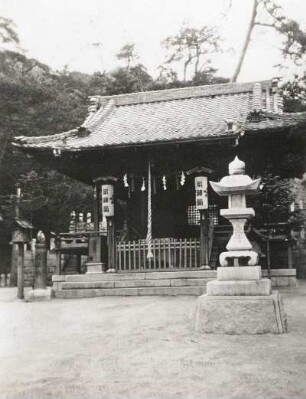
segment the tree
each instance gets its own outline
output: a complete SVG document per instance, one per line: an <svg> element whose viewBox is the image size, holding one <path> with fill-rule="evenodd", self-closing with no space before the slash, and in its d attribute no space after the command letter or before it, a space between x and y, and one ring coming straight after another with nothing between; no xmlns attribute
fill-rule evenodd
<svg viewBox="0 0 306 399"><path fill-rule="evenodd" d="M250 21L248 27L238 62L231 80L232 82L236 82L239 75L248 49L251 41L251 36L255 27L258 26L276 30L284 39L283 46L281 50L284 57L289 57L296 63L302 60L305 54L306 48L306 32L303 32L298 23L284 16L281 8L274 0L253 0L253 4Z"/></svg>
<svg viewBox="0 0 306 399"><path fill-rule="evenodd" d="M303 76L295 75L292 80L285 82L282 88L284 97L284 107L287 112L299 112L306 111L306 77L305 72Z"/></svg>
<svg viewBox="0 0 306 399"><path fill-rule="evenodd" d="M4 43L12 43L19 44L20 42L17 32L15 31L15 27L13 21L4 17L0 17L0 38L3 44Z"/></svg>
<svg viewBox="0 0 306 399"><path fill-rule="evenodd" d="M170 64L174 62L183 62L183 81L186 82L187 76L187 71L190 66L193 66L193 76L206 69L210 62L209 55L219 50L220 39L216 32L215 28L205 26L199 29L193 28L182 28L177 35L168 37L161 43L170 53L167 57L166 64Z"/></svg>
<svg viewBox="0 0 306 399"><path fill-rule="evenodd" d="M135 61L139 58L135 51L135 44L133 43L129 43L125 45L124 45L116 55L119 60L123 60L125 62L126 66L126 67L129 71L131 65L135 65Z"/></svg>
<svg viewBox="0 0 306 399"><path fill-rule="evenodd" d="M152 77L148 73L145 67L141 64L136 64L138 65L128 68L118 68L110 73L108 74L109 78L107 86L107 93L112 95L115 94L128 93L149 90L153 81Z"/></svg>

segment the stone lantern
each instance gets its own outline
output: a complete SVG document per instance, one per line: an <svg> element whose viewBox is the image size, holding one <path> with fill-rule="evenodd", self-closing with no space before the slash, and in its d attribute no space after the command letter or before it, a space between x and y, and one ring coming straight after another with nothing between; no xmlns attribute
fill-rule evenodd
<svg viewBox="0 0 306 399"><path fill-rule="evenodd" d="M253 195L257 194L260 182L260 179L252 180L249 176L245 174L245 163L236 157L229 165L229 176L224 176L219 183L214 182L210 182L211 186L218 195L223 196L228 196L228 209L222 209L220 215L228 219L231 223L233 227L233 233L226 247L228 251L220 254L220 266L229 266L229 259L232 259L232 264L236 266L242 265L247 259L247 265L255 266L258 262L258 254L252 250L252 245L247 238L244 231L244 227L248 219L255 215L254 209L246 207L246 195Z"/></svg>
<svg viewBox="0 0 306 399"><path fill-rule="evenodd" d="M197 305L195 320L195 330L200 332L209 333L245 334L284 333L287 329L287 322L283 307L282 299L278 292L271 290L271 280L261 277L261 267L257 264L258 256L245 234L244 227L248 219L254 216L254 210L246 206L246 195L257 194L261 179L253 180L245 174L245 163L236 158L229 165L229 176L225 176L219 183L214 182L210 183L215 192L221 196L228 196L228 209L222 209L220 214L231 222L233 229L233 233L226 247L227 251L220 254L220 266L217 271L217 279L207 283L207 293L199 297Z"/></svg>

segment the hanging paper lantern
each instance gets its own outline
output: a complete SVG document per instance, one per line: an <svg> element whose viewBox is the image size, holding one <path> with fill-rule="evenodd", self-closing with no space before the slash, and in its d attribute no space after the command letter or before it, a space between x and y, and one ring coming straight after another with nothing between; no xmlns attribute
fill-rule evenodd
<svg viewBox="0 0 306 399"><path fill-rule="evenodd" d="M163 188L165 190L167 190L167 184L166 177L164 174L162 178Z"/></svg>
<svg viewBox="0 0 306 399"><path fill-rule="evenodd" d="M126 172L123 177L124 188L125 187L129 187L128 178Z"/></svg>
<svg viewBox="0 0 306 399"><path fill-rule="evenodd" d="M145 186L145 179L143 176L141 191L145 191L146 187Z"/></svg>
<svg viewBox="0 0 306 399"><path fill-rule="evenodd" d="M183 186L184 186L186 178L184 173L182 170L180 181L180 185Z"/></svg>

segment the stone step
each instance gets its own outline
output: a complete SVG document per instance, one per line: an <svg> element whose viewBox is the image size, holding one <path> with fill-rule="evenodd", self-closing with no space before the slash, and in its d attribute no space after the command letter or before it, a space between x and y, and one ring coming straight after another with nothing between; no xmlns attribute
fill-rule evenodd
<svg viewBox="0 0 306 399"><path fill-rule="evenodd" d="M197 296L202 295L206 291L205 287L197 286L185 286L181 287L152 287L130 288L113 288L105 289L101 288L95 289L75 289L55 290L54 294L56 298L66 299L81 298L87 298L109 296L177 296L182 295Z"/></svg>
<svg viewBox="0 0 306 399"><path fill-rule="evenodd" d="M56 290L88 289L101 289L124 288L135 288L158 287L185 287L196 286L205 287L208 281L212 279L186 279L180 278L182 279L166 279L158 280L154 279L148 280L131 280L109 281L93 281L89 282L85 281L81 282L59 282Z"/></svg>
<svg viewBox="0 0 306 399"><path fill-rule="evenodd" d="M101 273L81 274L65 276L66 275L52 275L52 282L80 282L103 281L111 281L134 280L153 280L176 279L180 279L185 278L192 279L196 279L200 278L205 279L211 279L216 278L217 272L214 270L186 270L182 271L165 271L157 272L159 271L145 272L128 272L106 273Z"/></svg>

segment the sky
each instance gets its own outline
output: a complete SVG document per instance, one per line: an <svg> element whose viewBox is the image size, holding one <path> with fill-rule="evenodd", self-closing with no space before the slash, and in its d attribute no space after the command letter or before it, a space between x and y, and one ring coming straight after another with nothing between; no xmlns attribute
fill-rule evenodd
<svg viewBox="0 0 306 399"><path fill-rule="evenodd" d="M145 65L152 76L157 76L157 67L165 61L166 50L161 47L161 41L167 37L176 34L183 25L198 28L204 25L218 26L222 40L223 52L213 57L211 65L217 68L219 76L232 77L244 39L251 13L253 0L0 0L0 16L12 19L15 23L21 41L21 45L26 51L26 56L35 58L56 70L60 70L67 66L69 70L90 73L97 71L109 71L120 65L115 55L125 43L135 43L140 62ZM239 81L268 79L275 76L287 77L300 70L288 62L284 62L279 50L281 43L280 37L270 29L257 27L253 33L252 40L242 71L239 77ZM285 15L296 20L306 29L306 0L277 0L283 8ZM286 67L281 70L272 66L281 63ZM178 71L181 78L182 67Z"/></svg>

